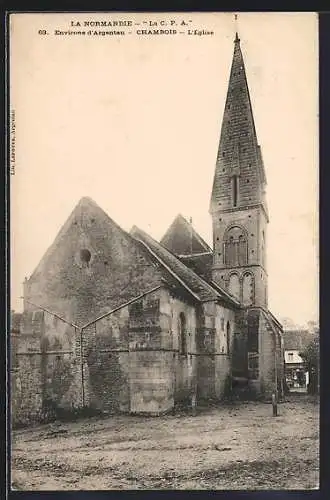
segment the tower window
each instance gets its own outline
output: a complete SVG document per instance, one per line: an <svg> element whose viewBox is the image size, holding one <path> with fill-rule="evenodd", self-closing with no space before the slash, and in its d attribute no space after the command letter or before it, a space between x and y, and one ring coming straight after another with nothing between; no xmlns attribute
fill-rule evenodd
<svg viewBox="0 0 330 500"><path fill-rule="evenodd" d="M224 244L225 259L225 264L229 267L243 266L247 264L247 255L248 249L246 236L243 231L240 227L235 226L229 229L225 235Z"/></svg>
<svg viewBox="0 0 330 500"><path fill-rule="evenodd" d="M232 194L233 206L235 207L237 206L238 190L238 176L236 175L235 174L232 178Z"/></svg>

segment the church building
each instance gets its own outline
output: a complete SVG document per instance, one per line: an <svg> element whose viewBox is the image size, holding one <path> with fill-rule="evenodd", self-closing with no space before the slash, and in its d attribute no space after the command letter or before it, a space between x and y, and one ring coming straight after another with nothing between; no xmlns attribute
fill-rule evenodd
<svg viewBox="0 0 330 500"><path fill-rule="evenodd" d="M268 211L266 200L266 178L261 151L257 138L240 41L236 33L232 63L217 156L209 210L213 226L213 244L211 248L183 216L178 215L159 242L136 226L129 233L120 228L91 198L82 198L33 273L24 283L24 306L19 333L12 338L12 405L13 421L26 422L40 419L50 409L94 408L108 412L114 411L158 415L172 410L176 404L193 399L197 401L222 400L233 392L243 391L248 397L269 398L274 391L280 396L283 392L284 356L281 325L268 309L267 240Z"/></svg>

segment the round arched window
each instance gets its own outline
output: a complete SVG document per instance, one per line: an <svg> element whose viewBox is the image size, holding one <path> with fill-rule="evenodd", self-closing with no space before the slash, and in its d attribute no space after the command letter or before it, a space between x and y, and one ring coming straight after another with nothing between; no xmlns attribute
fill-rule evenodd
<svg viewBox="0 0 330 500"><path fill-rule="evenodd" d="M232 227L226 232L224 240L225 264L230 267L242 266L247 264L247 242L245 234L243 230L239 227L235 226L236 227Z"/></svg>

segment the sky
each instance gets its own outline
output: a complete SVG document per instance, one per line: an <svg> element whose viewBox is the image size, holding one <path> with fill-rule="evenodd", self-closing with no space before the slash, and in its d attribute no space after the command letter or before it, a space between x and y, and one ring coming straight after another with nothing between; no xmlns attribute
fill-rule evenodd
<svg viewBox="0 0 330 500"><path fill-rule="evenodd" d="M22 283L32 272L81 197L89 196L127 231L135 224L159 240L178 213L192 219L194 228L211 244L212 240L211 218L208 212L216 158L234 44L235 28L239 31L259 143L261 147L268 181L267 196L270 218L268 229L268 249L269 308L278 318L288 317L300 325L318 317L318 58L317 15L313 13L240 13L236 24L232 13L121 14L117 13L16 14L11 16L10 37L10 109L15 111L15 175L11 175L11 309L22 310ZM135 31L126 36L84 36L54 35L54 30L73 30L71 22L87 20L129 20L143 24L144 20L186 22L194 29L213 31L213 35L172 35L138 36ZM46 30L49 35L40 35L38 30Z"/></svg>

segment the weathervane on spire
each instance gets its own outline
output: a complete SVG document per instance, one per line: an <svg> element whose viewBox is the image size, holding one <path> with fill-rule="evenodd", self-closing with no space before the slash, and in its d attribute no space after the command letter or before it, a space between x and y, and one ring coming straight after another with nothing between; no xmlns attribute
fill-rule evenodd
<svg viewBox="0 0 330 500"><path fill-rule="evenodd" d="M235 23L235 31L236 33L234 43L235 41L235 44L240 42L240 40L238 36L238 18L237 14L234 15Z"/></svg>

